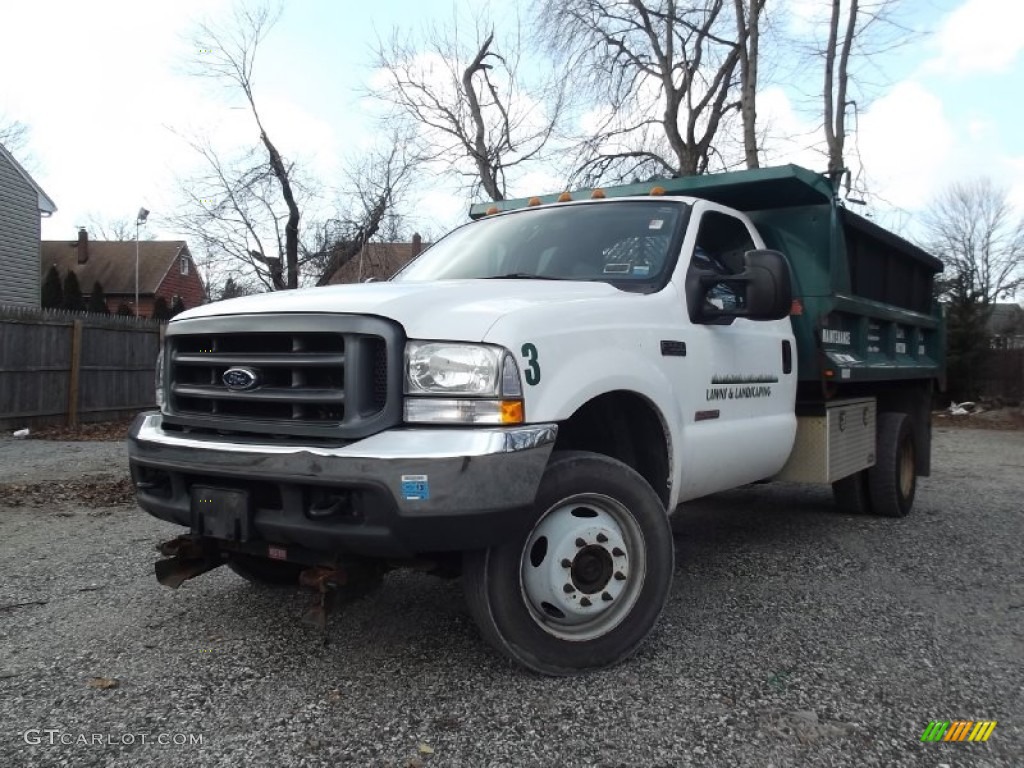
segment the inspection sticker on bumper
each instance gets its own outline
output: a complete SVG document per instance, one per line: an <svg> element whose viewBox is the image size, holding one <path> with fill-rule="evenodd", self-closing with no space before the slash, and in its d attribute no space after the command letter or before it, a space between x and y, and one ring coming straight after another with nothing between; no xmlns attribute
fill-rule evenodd
<svg viewBox="0 0 1024 768"><path fill-rule="evenodd" d="M401 492L403 500L429 500L429 483L427 475L401 475Z"/></svg>

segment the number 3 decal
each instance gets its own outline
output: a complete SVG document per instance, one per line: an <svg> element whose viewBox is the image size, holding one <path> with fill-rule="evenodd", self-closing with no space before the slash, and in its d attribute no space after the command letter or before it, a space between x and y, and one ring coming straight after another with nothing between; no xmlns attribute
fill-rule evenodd
<svg viewBox="0 0 1024 768"><path fill-rule="evenodd" d="M531 343L527 343L522 346L521 352L527 363L525 377L527 384L533 386L538 384L541 379L541 371L538 356L538 351L535 345Z"/></svg>

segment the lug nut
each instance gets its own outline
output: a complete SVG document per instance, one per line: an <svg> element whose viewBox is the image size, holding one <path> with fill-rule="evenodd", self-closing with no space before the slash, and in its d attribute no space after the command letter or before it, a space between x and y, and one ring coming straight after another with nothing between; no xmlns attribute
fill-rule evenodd
<svg viewBox="0 0 1024 768"><path fill-rule="evenodd" d="M575 590L574 586L570 583L566 583L563 587L563 591L568 594L574 592Z"/></svg>
<svg viewBox="0 0 1024 768"><path fill-rule="evenodd" d="M622 581L626 579L626 576L620 571L618 571L614 573L614 578L619 581Z"/></svg>
<svg viewBox="0 0 1024 768"><path fill-rule="evenodd" d="M560 563L563 568L571 568L572 564L572 560L571 562L568 558L563 558Z"/></svg>
<svg viewBox="0 0 1024 768"><path fill-rule="evenodd" d="M587 545L586 544L585 540L583 538L579 537L575 539L575 544L578 548L582 548Z"/></svg>
<svg viewBox="0 0 1024 768"><path fill-rule="evenodd" d="M617 547L615 547L612 551L613 556L617 557L621 557L625 555L625 553L621 548Z"/></svg>
<svg viewBox="0 0 1024 768"><path fill-rule="evenodd" d="M605 590L602 594L602 600L606 602L612 601L612 597L610 593L606 591Z"/></svg>
<svg viewBox="0 0 1024 768"><path fill-rule="evenodd" d="M590 607L592 604L589 598L585 597L580 600L580 605L583 607Z"/></svg>
<svg viewBox="0 0 1024 768"><path fill-rule="evenodd" d="M608 540L607 536L603 533L598 533L596 538L599 543L606 543Z"/></svg>

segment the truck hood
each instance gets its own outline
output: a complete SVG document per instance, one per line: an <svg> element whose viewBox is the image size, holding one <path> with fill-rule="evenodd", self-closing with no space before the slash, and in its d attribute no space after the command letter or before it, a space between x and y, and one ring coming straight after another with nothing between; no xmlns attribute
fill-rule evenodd
<svg viewBox="0 0 1024 768"><path fill-rule="evenodd" d="M336 313L370 315L393 319L403 326L409 338L443 339L481 341L496 321L506 314L538 305L631 296L603 282L587 282L502 279L423 282L355 284L261 294L207 304L178 315L173 322L195 318L245 314L290 313Z"/></svg>

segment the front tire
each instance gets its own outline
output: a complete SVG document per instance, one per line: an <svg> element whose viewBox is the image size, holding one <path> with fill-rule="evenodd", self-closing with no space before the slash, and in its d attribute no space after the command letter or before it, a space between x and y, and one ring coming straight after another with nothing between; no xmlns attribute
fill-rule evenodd
<svg viewBox="0 0 1024 768"><path fill-rule="evenodd" d="M569 451L554 453L542 478L535 503L536 519L533 528L492 549L466 554L463 578L469 609L485 639L508 657L529 668L548 675L568 675L612 665L632 655L654 627L669 595L674 566L674 547L666 510L654 490L638 473L624 463L596 453Z"/></svg>

